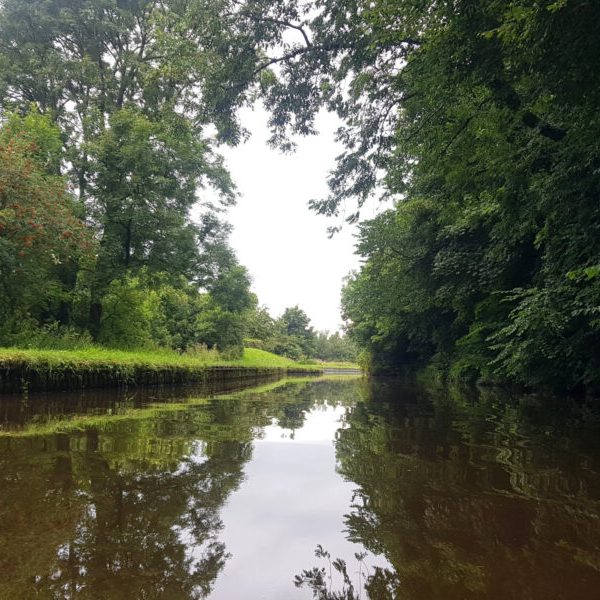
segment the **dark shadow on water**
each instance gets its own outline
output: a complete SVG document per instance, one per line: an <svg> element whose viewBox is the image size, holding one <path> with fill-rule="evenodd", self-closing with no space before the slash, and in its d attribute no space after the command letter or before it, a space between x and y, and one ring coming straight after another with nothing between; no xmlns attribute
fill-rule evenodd
<svg viewBox="0 0 600 600"><path fill-rule="evenodd" d="M339 474L356 484L353 503L345 518L348 539L362 543L369 553L385 556L391 568L373 570L363 589L349 590L348 581L336 588L318 578L322 565L303 571L303 585L311 589L315 598L396 598L422 600L495 599L499 600L598 599L600 587L600 405L565 399L517 396L491 390L467 393L458 391L417 389L383 381L363 391L363 400L347 411L346 428L340 431L336 444Z"/></svg>
<svg viewBox="0 0 600 600"><path fill-rule="evenodd" d="M146 407L151 404L181 402L191 399L212 397L221 394L233 392L282 379L277 377L252 379L245 380L221 381L209 384L196 384L165 386L144 386L125 388L99 388L62 392L38 392L26 394L0 394L0 431L17 431L28 424L45 422L80 415L113 415L126 410Z"/></svg>

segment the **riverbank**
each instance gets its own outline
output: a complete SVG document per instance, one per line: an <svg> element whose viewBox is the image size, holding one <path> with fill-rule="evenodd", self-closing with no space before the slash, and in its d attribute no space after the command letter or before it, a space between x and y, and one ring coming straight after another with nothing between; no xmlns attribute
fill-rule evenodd
<svg viewBox="0 0 600 600"><path fill-rule="evenodd" d="M78 350L43 350L0 348L0 393L31 391L52 391L82 389L86 388L168 384L207 383L226 381L260 379L273 376L296 375L318 375L324 371L320 366L299 364L291 360L258 349L246 348L241 358L228 360L213 352L182 354L170 351L124 351L100 348L89 348Z"/></svg>

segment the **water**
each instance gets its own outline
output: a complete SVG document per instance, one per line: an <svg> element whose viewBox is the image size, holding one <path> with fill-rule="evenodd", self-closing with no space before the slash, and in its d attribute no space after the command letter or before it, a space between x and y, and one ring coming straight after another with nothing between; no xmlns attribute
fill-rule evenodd
<svg viewBox="0 0 600 600"><path fill-rule="evenodd" d="M279 382L223 395L191 389L0 399L0 598L167 599L330 599L339 598L439 600L470 599L595 599L600 599L600 407L589 402L485 392L434 391L392 381L367 383L358 377Z"/></svg>

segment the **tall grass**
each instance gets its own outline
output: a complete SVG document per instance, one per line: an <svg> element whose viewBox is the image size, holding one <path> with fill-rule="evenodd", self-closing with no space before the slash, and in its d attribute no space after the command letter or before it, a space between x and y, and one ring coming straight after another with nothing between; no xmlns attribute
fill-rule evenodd
<svg viewBox="0 0 600 600"><path fill-rule="evenodd" d="M325 369L356 370L360 370L361 368L359 364L349 361L326 361L311 359L307 360L303 360L298 363L304 366L309 365L320 367Z"/></svg>
<svg viewBox="0 0 600 600"><path fill-rule="evenodd" d="M257 349L245 349L241 358L227 359L215 351L202 349L182 354L169 350L150 350L124 351L91 346L74 350L56 350L0 348L0 391L76 389L86 387L97 387L144 384L182 383L260 377L276 374L297 373L320 373L322 368L312 365L301 365L291 360Z"/></svg>

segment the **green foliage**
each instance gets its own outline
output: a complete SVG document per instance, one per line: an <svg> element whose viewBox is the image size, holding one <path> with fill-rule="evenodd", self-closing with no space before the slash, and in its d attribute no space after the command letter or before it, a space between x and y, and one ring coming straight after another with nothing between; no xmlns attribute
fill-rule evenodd
<svg viewBox="0 0 600 600"><path fill-rule="evenodd" d="M26 148L28 155L47 171L56 171L60 163L63 144L60 135L60 129L46 116L39 113L36 107L33 103L24 115L13 113L7 114L0 136L2 143L7 145L16 140Z"/></svg>
<svg viewBox="0 0 600 600"><path fill-rule="evenodd" d="M318 360L330 362L351 362L356 359L357 351L353 342L348 337L337 333L319 332L315 333L305 312L297 306L286 309L280 318L276 320L272 318L265 307L258 306L250 310L247 314L247 331L249 337L244 340L244 345L262 349L267 349L277 354L305 362Z"/></svg>
<svg viewBox="0 0 600 600"><path fill-rule="evenodd" d="M196 301L199 308L194 326L197 333L198 342L227 351L234 357L241 356L243 348L243 341L247 331L248 316L256 305L256 298L250 291L250 280L247 272L244 267L234 264L228 269L221 272L210 288L210 293L199 297Z"/></svg>
<svg viewBox="0 0 600 600"><path fill-rule="evenodd" d="M55 320L87 329L98 342L124 347L153 344L182 348L201 342L193 328L200 307L196 306L198 292L214 289L219 325L232 314L228 331L211 342L240 349L244 319L239 315L250 306L247 279L227 243L228 226L217 217L218 205L229 206L235 198L235 189L220 155L214 150L217 140L235 143L242 137L234 109L244 101L244 89L223 95L222 56L238 32L232 27L222 27L222 17L230 3L130 2L79 0L68 5L59 0L23 2L8 0L0 6L0 108L5 121L1 141L18 140L19 148L6 145L15 156L5 158L3 189L14 192L8 179L30 182L29 189L18 192L30 202L22 218L31 220L30 210L54 212L55 221L64 223L65 233L47 228L47 240L26 230L22 235L30 262L23 269L12 246L4 243L16 227L10 205L2 206L0 251L5 289L0 291L1 316L16 323L30 315L41 324ZM77 213L98 245L83 270L72 255L67 265L64 248L49 247L50 240L79 247L72 220L67 220L63 173L79 200L70 210ZM220 195L216 206L204 200L201 190L210 185ZM201 208L200 224L190 219L193 206ZM177 308L177 318L160 313L166 308ZM14 284L4 271L20 273ZM13 299L15 289L32 298ZM28 161L34 161L43 176L31 170ZM150 283L151 274L163 280ZM14 159L27 150L28 158Z"/></svg>
<svg viewBox="0 0 600 600"><path fill-rule="evenodd" d="M303 356L307 357L313 355L314 351L314 345L315 333L313 329L310 325L310 319L303 310L297 306L286 308L281 316L277 321L277 326L280 334L274 346L276 353L285 355L291 358L297 359Z"/></svg>
<svg viewBox="0 0 600 600"><path fill-rule="evenodd" d="M311 204L321 214L339 215L342 209L354 223L363 203L380 190L395 206L360 228L358 250L364 261L360 272L351 276L344 292L343 307L353 339L368 352L372 370L398 371L431 363L460 377L510 380L530 385L591 388L599 384L597 315L600 297L596 283L600 258L600 118L600 73L596 67L600 44L594 24L600 19L600 5L582 0L532 2L521 0L459 3L379 0L369 3L327 1L309 3L303 16L293 16L294 1L279 3L255 18L262 22L272 19L280 24L280 32L287 27L283 14L305 34L271 60L280 64L274 80L263 93L272 115L273 141L288 148L290 133L312 133L317 112L324 107L336 112L344 123L337 137L345 146L329 179L330 195Z"/></svg>
<svg viewBox="0 0 600 600"><path fill-rule="evenodd" d="M47 171L57 160L60 141L58 129L46 118L36 113L31 113L22 118L11 114L0 131L0 339L18 331L23 320L34 319L43 322L51 313L59 314L61 306L69 301L72 290L71 284L72 274L80 263L91 260L92 243L83 223L77 216L77 208L62 178Z"/></svg>
<svg viewBox="0 0 600 600"><path fill-rule="evenodd" d="M57 322L50 323L42 327L33 319L24 319L19 322L19 329L13 334L6 337L5 344L25 349L30 348L49 350L81 350L86 349L92 346L92 339L88 332L79 330L70 326L64 326Z"/></svg>
<svg viewBox="0 0 600 600"><path fill-rule="evenodd" d="M158 297L156 292L150 292L142 283L138 277L128 277L121 280L114 280L109 284L108 289L102 300L102 319L98 340L101 344L111 347L132 348L143 348L153 345L151 335L151 324L158 318Z"/></svg>
<svg viewBox="0 0 600 600"><path fill-rule="evenodd" d="M278 355L297 360L315 356L313 345L315 337L314 331L310 325L310 320L304 311L297 306L286 309L279 319L273 319L265 307L257 306L256 302L246 310L247 332L252 346L258 348L265 349Z"/></svg>
<svg viewBox="0 0 600 600"><path fill-rule="evenodd" d="M248 329L247 333L250 339L254 339L259 343L263 344L275 335L276 331L275 321L270 315L267 308L263 306L257 306L253 309L248 311L247 315L248 321L247 325Z"/></svg>
<svg viewBox="0 0 600 600"><path fill-rule="evenodd" d="M396 372L432 363L460 378L515 381L526 384L592 388L600 382L598 325L600 244L600 73L598 69L600 4L583 0L510 0L439 2L415 0L315 0L182 2L128 2L80 0L67 5L59 0L4 0L0 9L0 103L3 119L0 196L0 338L13 335L22 319L75 326L112 345L155 344L182 349L203 344L239 352L245 335L286 356L312 357L318 338L297 306L274 323L256 310L246 274L227 245L228 228L211 205L203 204L200 224L189 218L206 185L216 189L224 206L234 201L235 189L216 149L218 142L238 143L244 137L235 110L260 95L271 114L272 144L292 149L291 134L314 134L316 114L323 108L336 112L344 123L337 136L344 148L329 179L330 195L310 202L316 212L357 221L362 203L381 190L394 206L360 227L358 250L364 265L347 282L342 301L349 334L362 350L372 371ZM47 236L30 232L33 208L41 214ZM67 194L59 173L65 174L78 202ZM138 302L137 306L120 307L118 298ZM90 232L99 246L91 249Z"/></svg>
<svg viewBox="0 0 600 600"><path fill-rule="evenodd" d="M104 345L117 348L163 347L185 351L198 346L204 346L230 352L232 356L241 356L247 321L247 310L254 304L254 297L249 290L250 283L244 267L236 266L220 275L210 293L198 291L197 287L186 282L184 278L175 281L164 273L150 273L143 269L138 276L128 276L110 283L102 301L102 317L98 341Z"/></svg>
<svg viewBox="0 0 600 600"><path fill-rule="evenodd" d="M305 357L302 344L300 340L293 336L289 336L284 334L280 334L270 339L267 345L268 350L278 355L284 356L294 360L299 360Z"/></svg>
<svg viewBox="0 0 600 600"><path fill-rule="evenodd" d="M314 347L313 356L323 361L331 362L336 361L341 362L346 361L351 362L356 360L357 356L357 351L355 346L351 340L346 336L341 335L337 332L330 334L327 332L318 332L315 337L314 342Z"/></svg>
<svg viewBox="0 0 600 600"><path fill-rule="evenodd" d="M597 382L597 375L600 370L600 358L597 350L600 343L600 306L596 303L600 295L600 287L598 280L588 281L585 276L578 282L564 282L562 286L552 289L530 288L513 292L510 298L516 305L509 315L508 323L490 337L492 348L498 352L494 362L495 369L504 376L516 381L527 381L537 385L548 384L564 388L578 383L593 387Z"/></svg>

